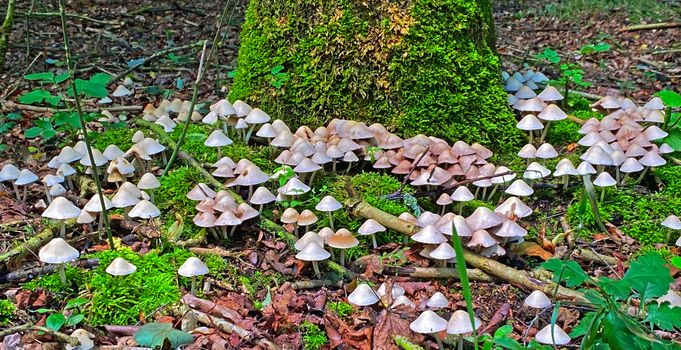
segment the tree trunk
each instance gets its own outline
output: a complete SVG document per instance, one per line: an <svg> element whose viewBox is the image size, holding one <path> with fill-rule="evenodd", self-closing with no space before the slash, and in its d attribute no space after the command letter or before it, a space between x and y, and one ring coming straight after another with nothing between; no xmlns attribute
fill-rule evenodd
<svg viewBox="0 0 681 350"><path fill-rule="evenodd" d="M4 71L5 58L9 45L9 37L11 33L16 2L16 0L9 0L7 6L7 10L5 18L1 28L0 29L0 73Z"/></svg>

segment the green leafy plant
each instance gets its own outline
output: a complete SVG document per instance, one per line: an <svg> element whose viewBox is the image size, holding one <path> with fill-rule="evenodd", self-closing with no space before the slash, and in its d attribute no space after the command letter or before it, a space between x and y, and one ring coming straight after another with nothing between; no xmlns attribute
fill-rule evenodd
<svg viewBox="0 0 681 350"><path fill-rule="evenodd" d="M550 82L562 87L564 91L565 103L569 103L569 90L572 86L587 87L592 85L592 83L583 80L584 72L579 63L560 63L562 59L557 52L549 48L545 48L543 52L535 55L535 58L546 61L551 64L557 67L561 73L558 79L552 80ZM596 45L590 50L597 50ZM603 46L599 46L598 49L602 50ZM589 51L590 49L585 49Z"/></svg>
<svg viewBox="0 0 681 350"><path fill-rule="evenodd" d="M681 329L681 308L671 307L669 303L659 304L654 300L668 292L670 283L674 281L669 273L669 269L665 266L666 261L657 253L647 253L631 263L629 269L621 279L615 280L606 277L592 278L575 261L562 261L553 259L543 263L542 267L554 273L554 281L559 283L563 282L570 287L582 286L586 284L595 285L595 289L583 290L584 294L592 311L588 311L570 334L573 338L582 337L581 347L587 349L598 349L607 344L612 348L638 348L642 349L657 348L661 349L671 346L670 342L661 338L654 333L655 329L672 331ZM637 299L639 303L637 308L631 309L633 299Z"/></svg>
<svg viewBox="0 0 681 350"><path fill-rule="evenodd" d="M77 298L68 301L62 312L56 312L56 310L50 309L39 309L35 311L40 314L51 313L46 319L45 323L47 327L55 331L59 331L63 327L71 327L76 325L83 321L85 317L81 310L84 305L89 301L83 298Z"/></svg>
<svg viewBox="0 0 681 350"><path fill-rule="evenodd" d="M4 299L0 301L0 326L3 326L9 324L11 320L14 316L16 312L16 307L10 300Z"/></svg>
<svg viewBox="0 0 681 350"><path fill-rule="evenodd" d="M320 329L320 327L306 320L301 323L300 329L303 334L304 350L320 350L324 345L328 343L328 338L325 332Z"/></svg>
<svg viewBox="0 0 681 350"><path fill-rule="evenodd" d="M327 303L327 308L336 314L338 317L343 318L347 317L353 314L355 310L355 308L350 304L346 302L340 301L334 301L336 302L331 302Z"/></svg>
<svg viewBox="0 0 681 350"><path fill-rule="evenodd" d="M270 70L270 84L277 89L283 88L284 83L289 80L288 74L284 71L285 67L281 65L277 65Z"/></svg>
<svg viewBox="0 0 681 350"><path fill-rule="evenodd" d="M663 128L670 134L663 140L676 151L681 151L681 129L680 125L681 119L681 112L677 112L680 107L681 109L681 95L675 91L669 90L662 90L654 95L661 99L667 108L665 121Z"/></svg>
<svg viewBox="0 0 681 350"><path fill-rule="evenodd" d="M164 348L168 346L171 348L177 348L183 345L190 344L193 342L193 336L186 332L174 329L170 323L158 323L154 322L143 326L134 334L134 338L139 345L154 348Z"/></svg>
<svg viewBox="0 0 681 350"><path fill-rule="evenodd" d="M594 44L589 44L585 45L580 48L580 53L584 55L588 55L598 53L606 52L610 50L611 49L611 45L607 43L601 42Z"/></svg>
<svg viewBox="0 0 681 350"><path fill-rule="evenodd" d="M21 114L15 113L10 113L6 115L0 115L0 136L7 134L13 129L22 118ZM0 152L4 151L8 146L4 144L0 144Z"/></svg>
<svg viewBox="0 0 681 350"><path fill-rule="evenodd" d="M511 325L505 325L498 328L492 336L486 334L481 336L480 339L483 350L501 349L522 350L520 349L545 350L552 349L552 347L545 345L543 345L533 340L524 346L516 340L512 338L513 328Z"/></svg>

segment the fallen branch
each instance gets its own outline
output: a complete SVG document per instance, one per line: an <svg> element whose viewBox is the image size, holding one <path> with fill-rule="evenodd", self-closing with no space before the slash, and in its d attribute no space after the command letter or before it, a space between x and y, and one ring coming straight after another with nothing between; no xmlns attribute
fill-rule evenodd
<svg viewBox="0 0 681 350"><path fill-rule="evenodd" d="M190 294L185 294L182 298L182 302L189 307L194 310L200 311L213 316L218 317L223 317L227 318L231 321L237 323L243 319L236 311L217 304L211 301L199 298Z"/></svg>
<svg viewBox="0 0 681 350"><path fill-rule="evenodd" d="M576 90L569 90L569 93L590 99L595 100L599 100L603 98L603 96L588 93Z"/></svg>
<svg viewBox="0 0 681 350"><path fill-rule="evenodd" d="M235 334L245 341L250 341L254 334L236 325L221 318L215 317L200 311L192 309L187 305L185 304L183 308L174 308L173 313L178 317L184 317L186 313L190 312L194 315L198 322L200 322L208 326L216 328L225 333L230 334ZM264 338L251 340L254 343L263 348L271 350L279 350L278 346L269 340Z"/></svg>
<svg viewBox="0 0 681 350"><path fill-rule="evenodd" d="M17 104L11 101L0 101L0 105L1 104L8 110L22 110L36 112L48 113L67 112L72 111L68 109L58 109L46 107L42 107L22 104ZM114 107L102 108L84 108L82 112L91 113L96 113L105 110L112 112L135 111L142 111L144 107L142 106L112 106Z"/></svg>
<svg viewBox="0 0 681 350"><path fill-rule="evenodd" d="M556 296L565 299L573 299L581 301L586 300L583 294L579 292L559 286L557 287L555 283L538 280L530 276L527 272L515 269L491 259L486 258L469 250L464 250L464 257L467 263L477 268L490 275L511 283L533 290L539 290L548 294L552 294L557 290ZM417 227L388 213L382 211L363 201L359 201L351 199L346 202L346 206L353 216L369 219L374 219L386 227L398 232L411 236L415 231Z"/></svg>
<svg viewBox="0 0 681 350"><path fill-rule="evenodd" d="M76 346L80 345L79 340L66 334L51 329L46 327L36 325L29 323L5 329L0 331L0 338L14 333L27 331L31 330L43 332L51 335L63 342L67 343L72 346Z"/></svg>
<svg viewBox="0 0 681 350"><path fill-rule="evenodd" d="M28 279L28 280L57 271L59 266L55 264L51 264L46 266L25 270L11 272L0 276L0 283L5 283ZM99 266L99 259L91 259L76 261L68 263L70 265L77 268L87 269Z"/></svg>
<svg viewBox="0 0 681 350"><path fill-rule="evenodd" d="M98 24L109 25L120 25L120 22L100 20L91 18L83 15L73 14L66 14L66 17L74 19L78 19L91 22ZM17 13L21 16L38 17L59 17L61 13L57 12L45 12L41 13L35 12L29 13Z"/></svg>
<svg viewBox="0 0 681 350"><path fill-rule="evenodd" d="M407 276L412 278L423 279L454 279L458 280L459 276L457 270L453 268L434 268L412 267L387 267L382 270L387 274L392 275ZM476 281L493 282L498 280L479 269L467 269L467 273L469 280Z"/></svg>
<svg viewBox="0 0 681 350"><path fill-rule="evenodd" d="M24 243L1 255L0 256L0 263L3 263L9 268L15 265L15 262L20 260L29 253L37 250L53 238L53 231L47 226L43 231L32 237Z"/></svg>
<svg viewBox="0 0 681 350"><path fill-rule="evenodd" d="M215 246L217 247L210 248L192 247L188 249L193 253L201 255L216 255L225 258L236 258L240 255L227 250L223 248Z"/></svg>
<svg viewBox="0 0 681 350"><path fill-rule="evenodd" d="M291 287L295 290L315 289L317 288L330 287L341 288L343 285L343 281L339 281L335 282L330 280L305 280L291 283Z"/></svg>
<svg viewBox="0 0 681 350"><path fill-rule="evenodd" d="M145 58L143 58L141 62L121 72L112 78L106 86L110 86L130 73L148 63L160 57L167 55L167 54L175 52L202 46L204 43L204 41L199 41L194 43L171 48L165 49L157 52Z"/></svg>
<svg viewBox="0 0 681 350"><path fill-rule="evenodd" d="M619 30L619 32L627 32L644 30L667 29L681 27L681 22L662 22L660 23L642 24L625 27Z"/></svg>
<svg viewBox="0 0 681 350"><path fill-rule="evenodd" d="M591 262L602 265L606 265L610 266L617 265L618 259L614 257L609 256L598 253L590 249L584 248L578 248L573 251L572 256L586 261Z"/></svg>

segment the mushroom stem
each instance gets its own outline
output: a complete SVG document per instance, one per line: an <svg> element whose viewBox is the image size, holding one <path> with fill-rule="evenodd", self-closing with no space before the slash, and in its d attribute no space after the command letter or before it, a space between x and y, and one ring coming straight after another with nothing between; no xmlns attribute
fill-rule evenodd
<svg viewBox="0 0 681 350"><path fill-rule="evenodd" d="M344 267L345 267L345 249L341 249L340 257L339 262L340 265Z"/></svg>
<svg viewBox="0 0 681 350"><path fill-rule="evenodd" d="M329 219L329 225L332 230L334 230L333 220L333 216L331 211L329 211L327 212Z"/></svg>
<svg viewBox="0 0 681 350"><path fill-rule="evenodd" d="M435 339L437 343L438 347L439 350L444 350L444 346L438 334L436 333L434 333L432 334Z"/></svg>
<svg viewBox="0 0 681 350"><path fill-rule="evenodd" d="M348 162L348 167L346 169L346 174L349 173L349 172L351 168L352 162Z"/></svg>
<svg viewBox="0 0 681 350"><path fill-rule="evenodd" d="M64 220L60 220L60 236L61 238L65 238L65 222Z"/></svg>
<svg viewBox="0 0 681 350"><path fill-rule="evenodd" d="M68 187L73 190L74 188L73 182L72 181L71 176L67 176L66 178Z"/></svg>
<svg viewBox="0 0 681 350"><path fill-rule="evenodd" d="M59 264L58 269L60 278L62 285L66 285L67 283L65 271L65 267L63 263L61 264Z"/></svg>
<svg viewBox="0 0 681 350"><path fill-rule="evenodd" d="M28 185L24 185L23 188L23 193L22 200L21 198L22 203L26 203L27 195L27 191Z"/></svg>
<svg viewBox="0 0 681 350"><path fill-rule="evenodd" d="M547 121L547 123L543 130L542 135L541 133L540 141L538 142L542 143L543 142L551 124L551 121Z"/></svg>
<svg viewBox="0 0 681 350"><path fill-rule="evenodd" d="M191 293L192 295L196 295L196 276L192 276L191 289Z"/></svg>
<svg viewBox="0 0 681 350"><path fill-rule="evenodd" d="M462 350L464 349L463 344L463 337L460 333L460 335L458 335L458 350ZM547 126L546 128L548 128L548 123ZM542 139L543 141L543 136Z"/></svg>
<svg viewBox="0 0 681 350"><path fill-rule="evenodd" d="M12 184L14 190L15 196L16 197L18 201L19 200L21 199L20 197L20 193L17 185L13 183Z"/></svg>
<svg viewBox="0 0 681 350"><path fill-rule="evenodd" d="M231 238L234 234L237 227L236 225L234 227L233 225L231 229L230 230L229 235Z"/></svg>
<svg viewBox="0 0 681 350"><path fill-rule="evenodd" d="M247 201L250 201L251 198L253 193L253 185L249 185L249 190L248 194Z"/></svg>
<svg viewBox="0 0 681 350"><path fill-rule="evenodd" d="M129 213L132 208L130 207L125 207L124 210L124 217L125 219L129 219Z"/></svg>
<svg viewBox="0 0 681 350"><path fill-rule="evenodd" d="M529 134L528 143L531 144L532 144L533 136L533 130L529 130Z"/></svg>
<svg viewBox="0 0 681 350"><path fill-rule="evenodd" d="M639 177L637 178L636 183L638 183L642 181L647 172L650 168L651 167L645 167L643 171L641 173Z"/></svg>
<svg viewBox="0 0 681 350"><path fill-rule="evenodd" d="M52 199L49 193L49 190L46 184L44 184L44 188L47 199L48 204L50 204L52 200Z"/></svg>
<svg viewBox="0 0 681 350"><path fill-rule="evenodd" d="M373 249L377 249L377 242L375 234L372 234L371 237L372 239Z"/></svg>
<svg viewBox="0 0 681 350"><path fill-rule="evenodd" d="M481 187L476 187L476 190L474 194L474 199L478 199L478 195L480 188Z"/></svg>
<svg viewBox="0 0 681 350"><path fill-rule="evenodd" d="M562 178L563 185L563 189L566 190L568 187L568 177L567 175L563 175Z"/></svg>
<svg viewBox="0 0 681 350"><path fill-rule="evenodd" d="M220 118L223 119L223 131L226 136L228 132L228 118Z"/></svg>
<svg viewBox="0 0 681 350"><path fill-rule="evenodd" d="M298 227L299 226L295 223L293 223L295 236L298 238L299 238Z"/></svg>
<svg viewBox="0 0 681 350"><path fill-rule="evenodd" d="M167 158L165 150L161 152L162 154L163 164L166 165L167 163Z"/></svg>
<svg viewBox="0 0 681 350"><path fill-rule="evenodd" d="M244 140L247 144L255 128L255 124L252 124L247 132Z"/></svg>
<svg viewBox="0 0 681 350"><path fill-rule="evenodd" d="M264 206L265 205L261 204L260 203L258 211L260 215L261 213L262 215L262 211Z"/></svg>
<svg viewBox="0 0 681 350"><path fill-rule="evenodd" d="M616 183L619 184L620 182L620 172L619 167L616 166L615 168L616 178Z"/></svg>
<svg viewBox="0 0 681 350"><path fill-rule="evenodd" d="M461 215L462 215L463 202L459 202L458 205L458 214Z"/></svg>
<svg viewBox="0 0 681 350"><path fill-rule="evenodd" d="M490 193L488 197L489 200L491 200L496 192L499 186L499 184L495 184L495 185Z"/></svg>
<svg viewBox="0 0 681 350"><path fill-rule="evenodd" d="M317 261L312 261L313 268L315 272L315 276L320 279L321 279L321 274Z"/></svg>
<svg viewBox="0 0 681 350"><path fill-rule="evenodd" d="M313 182L316 172L317 171L311 173L310 178L308 184L311 188L313 183Z"/></svg>
<svg viewBox="0 0 681 350"><path fill-rule="evenodd" d="M666 239L665 242L668 243L670 242L672 233L672 229L670 227L667 231Z"/></svg>
<svg viewBox="0 0 681 350"><path fill-rule="evenodd" d="M336 160L334 157L332 160L332 170L335 174L336 170Z"/></svg>
<svg viewBox="0 0 681 350"><path fill-rule="evenodd" d="M487 198L487 187L483 187L483 191L481 199L483 199L483 200Z"/></svg>
<svg viewBox="0 0 681 350"><path fill-rule="evenodd" d="M221 148L219 145L217 148L217 159L219 160L221 157Z"/></svg>
<svg viewBox="0 0 681 350"><path fill-rule="evenodd" d="M604 200L605 192L605 187L602 187L601 191L600 200L601 204Z"/></svg>
<svg viewBox="0 0 681 350"><path fill-rule="evenodd" d="M625 174L622 178L620 184L620 185L624 186L625 185L627 180L629 176L629 173L625 173Z"/></svg>

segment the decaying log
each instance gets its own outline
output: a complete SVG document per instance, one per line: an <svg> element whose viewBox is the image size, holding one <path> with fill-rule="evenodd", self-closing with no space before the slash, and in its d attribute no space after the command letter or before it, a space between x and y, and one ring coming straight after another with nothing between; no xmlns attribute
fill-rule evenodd
<svg viewBox="0 0 681 350"><path fill-rule="evenodd" d="M491 259L486 258L469 250L464 249L464 257L467 263L477 268L490 275L511 283L533 290L539 290L551 296L557 290L556 297L564 299L572 299L582 301L586 300L582 293L560 286L556 290L556 284L552 282L543 281L534 278L524 271L517 270ZM415 232L416 226L401 219L372 206L366 202L351 199L345 204L352 215L366 219L374 219L384 226L392 229L397 232L410 236Z"/></svg>
<svg viewBox="0 0 681 350"><path fill-rule="evenodd" d="M14 271L0 276L0 283L4 283L17 281L27 279L31 279L54 272L58 270L58 265L53 264L26 270ZM77 268L89 269L99 265L99 259L94 258L94 259L81 260L68 263L68 264Z"/></svg>
<svg viewBox="0 0 681 350"><path fill-rule="evenodd" d="M391 275L408 276L417 279L459 279L458 271L453 268L434 268L412 267L386 267L383 271L387 274ZM493 282L498 280L479 269L467 269L467 273L468 279L474 281Z"/></svg>
<svg viewBox="0 0 681 350"><path fill-rule="evenodd" d="M225 258L237 258L240 254L231 252L223 248L217 246L212 248L192 247L188 249L193 253L201 255L216 255Z"/></svg>
<svg viewBox="0 0 681 350"><path fill-rule="evenodd" d="M16 263L21 260L24 256L30 252L37 252L37 250L53 238L53 232L49 227L45 227L41 232L27 240L26 242L14 248L7 252L0 255L0 264L4 264L7 266L7 270L12 270L12 267L15 267ZM2 269L0 266L0 272Z"/></svg>
<svg viewBox="0 0 681 350"><path fill-rule="evenodd" d="M184 303L185 299L183 296L183 307L173 308L173 313L178 317L182 317L189 312L193 313L197 321L208 326L217 328L219 330L228 334L236 334L245 341L250 341L263 348L271 350L279 350L279 347L271 341L265 338L253 339L254 333L249 331L226 320L218 317L212 316L204 312L192 308L188 305Z"/></svg>

